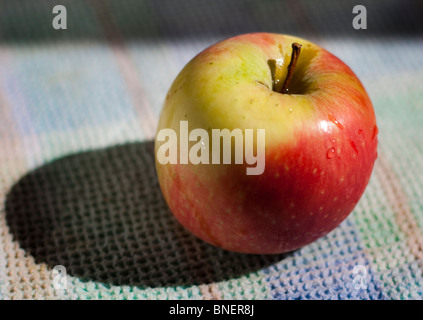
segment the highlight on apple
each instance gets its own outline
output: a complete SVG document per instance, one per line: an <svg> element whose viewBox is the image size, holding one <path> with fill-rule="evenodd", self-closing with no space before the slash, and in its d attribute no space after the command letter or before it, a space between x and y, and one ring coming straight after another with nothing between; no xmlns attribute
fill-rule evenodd
<svg viewBox="0 0 423 320"><path fill-rule="evenodd" d="M160 164L178 164L178 145L179 147L179 164L188 164L188 160L191 164L231 164L234 157L234 164L243 164L245 157L245 162L252 167L246 167L246 175L261 175L265 169L265 129L245 129L244 131L238 128L232 130L226 129L211 129L212 135L210 142L209 134L207 130L201 128L197 128L188 132L188 121L180 121L179 136L173 129L167 128L162 129L158 132L156 140L159 145L157 152L157 159ZM256 131L256 143L254 143L254 131ZM232 157L232 149L235 153ZM210 159L210 148L212 154ZM235 142L232 148L232 141ZM188 146L191 141L191 147ZM178 143L178 135L179 137L179 146Z"/></svg>

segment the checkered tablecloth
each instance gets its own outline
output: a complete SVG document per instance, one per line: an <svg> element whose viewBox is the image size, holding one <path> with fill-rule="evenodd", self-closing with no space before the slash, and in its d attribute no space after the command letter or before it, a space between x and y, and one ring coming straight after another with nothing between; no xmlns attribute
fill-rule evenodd
<svg viewBox="0 0 423 320"><path fill-rule="evenodd" d="M423 4L418 1L360 1L367 9L367 30L355 30L352 25L354 1L199 0L53 1L0 1L0 299L422 299L423 292ZM379 129L379 155L369 184L357 207L342 224L325 237L289 254L264 256L232 253L211 246L194 237L179 225L169 211L160 192L154 166L153 140L161 107L168 88L182 67L196 54L213 43L233 35L257 31L284 33L304 37L324 47L348 64L364 84L374 105ZM67 8L67 30L55 30L52 26L53 8L58 3Z"/></svg>

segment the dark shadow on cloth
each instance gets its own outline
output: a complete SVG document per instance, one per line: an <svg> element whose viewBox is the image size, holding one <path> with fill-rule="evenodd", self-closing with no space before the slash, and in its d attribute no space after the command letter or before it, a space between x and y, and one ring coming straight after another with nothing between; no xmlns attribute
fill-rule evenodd
<svg viewBox="0 0 423 320"><path fill-rule="evenodd" d="M423 35L423 5L421 1L411 0L322 0L318 1L312 0L289 1L279 0L177 0L64 0L60 1L52 0L1 0L0 5L0 42L33 42L62 40L67 41L89 41L151 40L170 39L174 40L212 36L221 38L242 33L263 31L299 35L307 38L324 37L350 37L360 39L368 37L398 37L419 36ZM352 8L357 4L364 5L367 10L367 30L355 30L351 24L355 15ZM57 15L52 13L53 7L60 4L67 8L67 30L55 30L52 26L53 18Z"/></svg>
<svg viewBox="0 0 423 320"><path fill-rule="evenodd" d="M15 240L40 263L45 262L51 267L62 265L66 267L67 273L86 281L92 280L108 284L150 287L183 285L188 286L225 280L248 274L266 267L283 259L285 255L251 255L229 252L207 244L184 229L171 214L161 194L155 170L153 141L121 145L67 156L45 165L29 173L13 186L6 198L6 219Z"/></svg>

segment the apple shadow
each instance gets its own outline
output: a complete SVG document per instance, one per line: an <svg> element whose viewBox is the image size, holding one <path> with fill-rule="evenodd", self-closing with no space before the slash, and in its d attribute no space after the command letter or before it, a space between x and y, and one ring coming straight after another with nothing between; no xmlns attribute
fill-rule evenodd
<svg viewBox="0 0 423 320"><path fill-rule="evenodd" d="M68 274L86 281L97 281L107 284L146 287L173 286L179 285L188 286L225 280L244 275L264 268L282 259L287 255L254 255L234 253L209 245L185 230L173 216L162 196L155 170L153 141L133 143L70 155L51 162L25 175L11 189L6 198L6 219L11 232L21 248L33 256L38 263L45 263L49 266L64 265Z"/></svg>

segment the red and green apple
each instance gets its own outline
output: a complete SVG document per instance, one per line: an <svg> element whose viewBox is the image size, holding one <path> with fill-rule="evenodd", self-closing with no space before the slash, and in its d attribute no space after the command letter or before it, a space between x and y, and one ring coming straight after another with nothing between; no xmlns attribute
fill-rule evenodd
<svg viewBox="0 0 423 320"><path fill-rule="evenodd" d="M213 45L200 53L187 64L174 81L167 95L159 121L158 130L169 129L179 132L181 121L186 121L190 129L202 128L211 134L212 129L265 129L265 166L262 174L246 175L248 164L158 163L157 153L162 143L156 140L156 168L162 192L171 211L183 226L208 243L231 251L260 254L284 253L302 247L325 235L338 226L352 211L361 197L369 181L377 154L377 129L375 115L370 99L362 84L350 68L338 58L324 49L304 39L287 35L263 33L251 33L230 38Z"/></svg>

